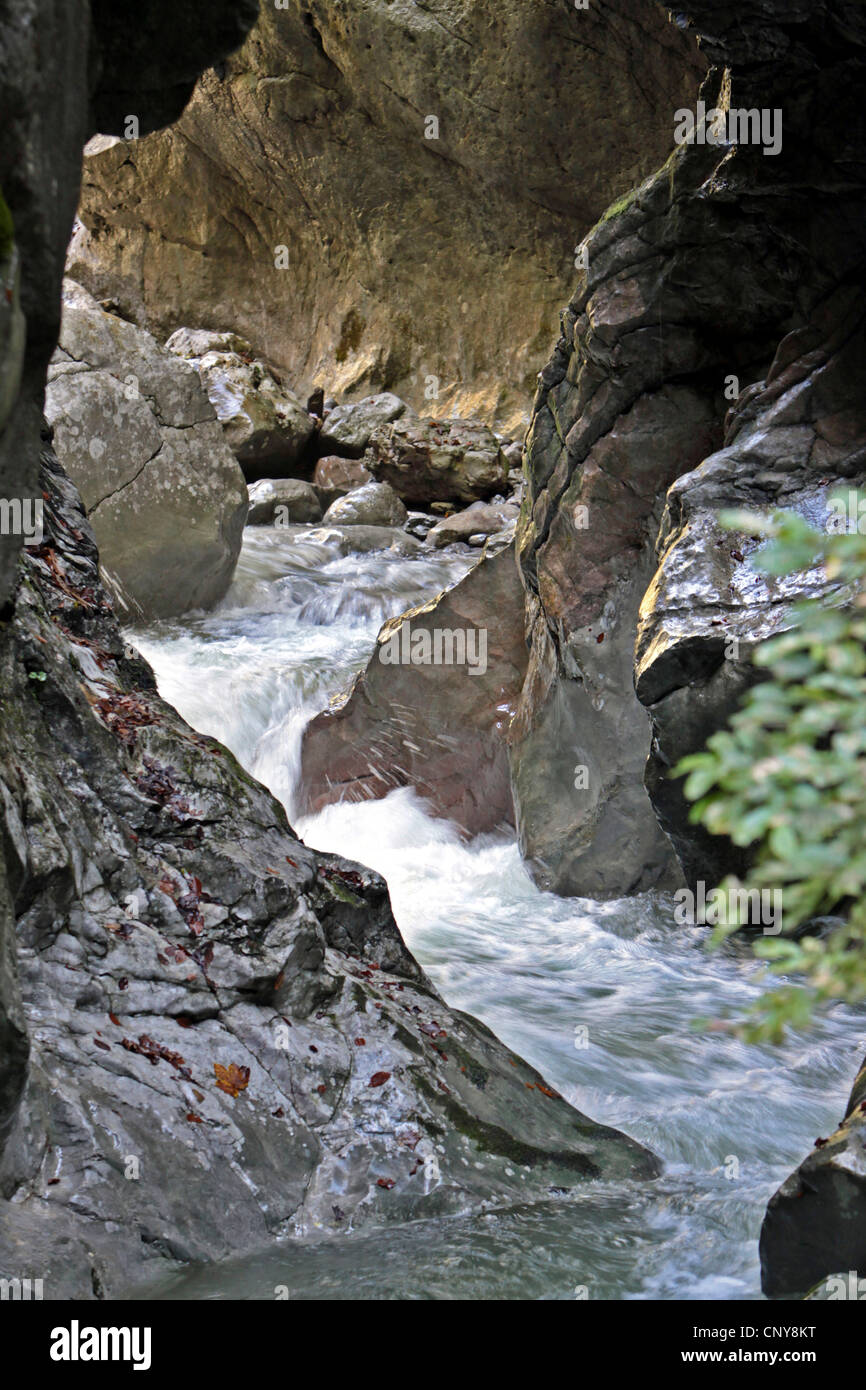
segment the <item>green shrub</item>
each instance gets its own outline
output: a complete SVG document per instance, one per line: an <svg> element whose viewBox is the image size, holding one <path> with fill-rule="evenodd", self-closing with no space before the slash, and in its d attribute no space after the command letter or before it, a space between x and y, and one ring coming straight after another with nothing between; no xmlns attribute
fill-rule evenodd
<svg viewBox="0 0 866 1390"><path fill-rule="evenodd" d="M866 500L858 493L832 498L833 516L854 512L850 530L815 531L797 514L777 513L768 521L748 513L727 513L722 519L727 526L771 539L752 559L766 573L781 575L823 564L829 586L825 598L799 602L791 609L791 628L760 645L753 658L767 677L751 689L726 729L710 737L705 751L683 759L672 775L687 775L684 794L694 802L690 818L715 834L727 834L737 846L751 846L754 857L745 887L782 889L782 936L755 939L754 950L772 973L800 976L802 981L773 988L762 996L737 1029L750 1040L781 1040L788 1025L806 1026L817 1003L831 1000L862 1001L866 996L866 536L856 528ZM813 917L836 913L839 919L821 934L793 934ZM718 927L711 938L716 945L742 923Z"/></svg>

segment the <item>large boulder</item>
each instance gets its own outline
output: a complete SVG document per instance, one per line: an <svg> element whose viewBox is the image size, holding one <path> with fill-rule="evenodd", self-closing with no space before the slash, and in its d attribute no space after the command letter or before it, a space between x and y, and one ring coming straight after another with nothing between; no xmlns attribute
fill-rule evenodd
<svg viewBox="0 0 866 1390"><path fill-rule="evenodd" d="M383 879L360 866L310 850L294 836L281 806L216 741L196 735L159 696L151 669L125 643L98 577L96 547L73 488L47 454L42 479L51 554L27 553L17 615L0 630L0 701L16 715L0 724L0 797L3 837L14 895L23 1002L31 1048L28 1078L0 1167L0 1191L14 1195L0 1216L0 1269L21 1270L24 1250L45 1279L47 1298L114 1298L187 1262L220 1260L283 1240L458 1213L579 1188L587 1179L640 1180L655 1176L658 1164L638 1143L581 1116L479 1023L445 1005L401 940Z"/></svg>
<svg viewBox="0 0 866 1390"><path fill-rule="evenodd" d="M247 518L247 525L266 525L276 521L282 525L300 523L316 523L322 519L322 510L317 492L312 485L297 479L262 479L249 486L249 512Z"/></svg>
<svg viewBox="0 0 866 1390"><path fill-rule="evenodd" d="M103 149L88 158L72 265L99 298L109 297L161 339L184 322L236 329L277 365L301 396L322 385L341 400L392 390L418 410L479 416L496 425L524 428L528 397L556 330L558 308L574 272L574 245L609 203L658 166L668 153L676 108L693 104L702 63L690 34L668 22L662 6L615 0L586 7L510 0L485 5L439 0L420 5L371 0L335 5L332 0L270 0L242 53L204 75L177 128L158 137Z"/></svg>
<svg viewBox="0 0 866 1390"><path fill-rule="evenodd" d="M249 344L231 333L217 334L199 330L179 329L165 343L169 351L192 363L197 370L227 440L247 479L252 480L289 471L299 463L314 433L314 422L300 401L283 383L277 371L255 357Z"/></svg>
<svg viewBox="0 0 866 1390"><path fill-rule="evenodd" d="M817 1139L815 1148L770 1199L761 1231L760 1246L762 1289L767 1296L789 1298L803 1295L831 1274L842 1276L843 1297L861 1298L866 1266L866 1063L855 1080L843 1120L831 1135ZM850 1290L850 1273L855 1275L855 1291Z"/></svg>
<svg viewBox="0 0 866 1390"><path fill-rule="evenodd" d="M463 580L436 599L387 622L381 630L373 657L347 693L306 727L302 752L302 795L310 812L337 801L357 801L382 797L397 786L413 786L437 815L451 819L469 836L514 822L505 735L525 668L522 593L511 546L492 558L482 558Z"/></svg>
<svg viewBox="0 0 866 1390"><path fill-rule="evenodd" d="M403 526L408 516L406 508L394 490L386 483L372 481L342 496L330 505L323 519L325 524L348 525Z"/></svg>
<svg viewBox="0 0 866 1390"><path fill-rule="evenodd" d="M320 435L320 450L350 458L360 458L367 448L374 433L382 426L406 415L413 415L404 401L392 393L384 393L367 397L355 403L348 403L337 406L326 415Z"/></svg>
<svg viewBox="0 0 866 1390"><path fill-rule="evenodd" d="M400 419L375 431L364 461L373 476L390 484L406 503L420 505L458 500L470 502L504 492L507 485L507 465L497 438L486 424L470 420L423 420L414 417Z"/></svg>
<svg viewBox="0 0 866 1390"><path fill-rule="evenodd" d="M247 487L194 369L160 347L148 333L102 310L80 286L66 281L60 343L51 364L45 400L45 414L53 430L58 457L78 486L99 542L104 574L116 600L129 617L160 617L214 604L228 589L239 553L247 510Z"/></svg>

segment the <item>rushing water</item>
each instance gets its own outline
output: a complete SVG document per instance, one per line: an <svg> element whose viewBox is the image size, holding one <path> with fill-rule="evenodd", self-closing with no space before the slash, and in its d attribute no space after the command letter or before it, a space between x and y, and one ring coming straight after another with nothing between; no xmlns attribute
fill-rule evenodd
<svg viewBox="0 0 866 1390"><path fill-rule="evenodd" d="M389 1231L295 1246L197 1271L170 1288L171 1297L272 1297L275 1284L287 1285L292 1298L573 1298L581 1287L593 1298L727 1299L760 1297L757 1238L767 1199L784 1176L841 1117L866 1034L866 1014L837 1006L811 1032L780 1048L748 1046L724 1033L695 1029L693 1020L731 1014L759 993L754 960L742 946L708 954L701 929L674 925L671 895L653 894L606 903L558 898L532 885L512 840L491 835L463 845L450 823L431 819L414 793L403 788L382 801L332 807L293 824L308 843L367 863L386 875L401 932L451 1004L479 1016L581 1110L643 1141L667 1161L663 1178L652 1184L589 1184L576 1201L540 1202L477 1218L415 1223ZM407 559L384 553L341 557L334 545L265 528L249 528L233 588L217 611L137 631L133 638L155 668L161 691L197 729L221 739L293 811L303 727L367 660L382 620L459 579L469 561L439 554Z"/></svg>

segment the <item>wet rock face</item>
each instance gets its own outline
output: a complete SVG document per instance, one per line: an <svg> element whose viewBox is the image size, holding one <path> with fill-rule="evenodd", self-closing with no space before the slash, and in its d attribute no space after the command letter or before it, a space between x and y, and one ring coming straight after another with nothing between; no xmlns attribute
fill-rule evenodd
<svg viewBox="0 0 866 1390"><path fill-rule="evenodd" d="M160 347L148 333L102 310L85 291L67 280L60 343L50 365L45 405L59 459L79 488L98 541L104 574L118 605L128 618L173 616L191 608L212 606L227 591L238 557L247 510L247 492L242 474L194 368Z"/></svg>
<svg viewBox="0 0 866 1390"><path fill-rule="evenodd" d="M181 1260L220 1258L283 1237L467 1209L491 1198L524 1196L530 1183L570 1187L591 1176L653 1176L656 1162L639 1145L580 1116L479 1024L447 1008L408 953L395 926L383 880L359 866L312 852L295 838L278 803L219 745L194 733L158 695L150 668L123 641L99 579L96 547L74 490L49 454L44 456L47 542L23 560L15 617L0 630L0 699L15 715L0 726L0 791L30 1051L28 1079L0 1166L0 1192L13 1199L0 1220L0 1267L19 1268L23 1244L45 1272L46 1297L111 1296ZM5 1066L0 1102L7 1105L14 1070Z"/></svg>
<svg viewBox="0 0 866 1390"><path fill-rule="evenodd" d="M780 579L759 574L750 563L759 543L721 528L718 515L730 507L769 512L778 507L795 509L822 527L834 517L827 501L843 482L861 488L866 480L863 444L866 434L862 370L866 357L866 301L846 287L815 312L810 326L783 339L766 380L752 385L728 416L724 447L671 487L657 545L659 564L641 606L636 653L636 692L651 713L653 737L646 782L660 821L670 836L689 879L719 880L726 872L744 870L749 857L722 838L695 832L679 784L667 775L680 758L704 746L707 736L723 725L747 688L761 675L750 663L754 646L786 627L791 602L825 592L826 580L820 567Z"/></svg>
<svg viewBox="0 0 866 1390"><path fill-rule="evenodd" d="M770 1199L761 1232L760 1249L763 1292L769 1297L802 1296L829 1275L841 1275L848 1286L850 1270L862 1278L866 1273L866 1127L866 1065L855 1080L845 1116L837 1130L821 1142ZM862 1298L861 1290L843 1292L842 1297Z"/></svg>
<svg viewBox="0 0 866 1390"><path fill-rule="evenodd" d="M342 700L307 725L302 751L302 793L309 812L335 802L382 798L397 786L413 786L436 814L452 819L466 834L474 835L514 820L504 735L525 670L526 652L523 633L521 591L511 545L492 558L484 558L456 586L433 601L388 622L380 633L372 659ZM442 659L435 661L438 632Z"/></svg>
<svg viewBox="0 0 866 1390"><path fill-rule="evenodd" d="M678 145L663 169L602 220L586 241L587 266L562 321L562 337L540 378L526 450L527 490L517 536L533 640L528 673L512 732L512 766L521 845L540 882L561 892L607 896L669 880L674 857L639 783L653 732L646 711L630 691L631 657L643 597L656 569L655 541L669 487L688 512L690 483L726 442L724 418L736 393L745 412L749 390L767 381L781 340L808 330L837 284L855 285L864 254L862 166L857 156L863 121L853 95L863 69L864 15L843 4L791 10L768 2L753 8L693 5L687 12L719 63L700 94L708 107L782 110L782 149L769 157L759 143ZM664 762L723 722L748 680L744 665L719 667L719 638L704 629L728 602L729 568L698 554L704 540L719 538L699 526L671 555L671 567L689 550L714 597L693 593L680 614L674 573L666 600L661 580L658 632L669 619L679 629L667 661L649 645L640 655L639 692L647 703L666 701L654 724L657 739L649 776L656 810L675 836L682 827L680 813L669 809ZM747 495L742 471L761 470L753 499L782 496L780 488L763 490L766 473L798 473L803 431L778 429L764 442L758 421L739 466L727 455L736 493ZM677 844L688 871L713 868L705 842L694 836ZM831 197L821 191L827 162L836 162L844 149L842 181ZM807 58L812 22L822 33L822 69ZM842 451L826 453L825 475L850 472ZM688 689L674 672L678 660L684 661ZM801 474L792 481L793 494L807 482Z"/></svg>
<svg viewBox="0 0 866 1390"><path fill-rule="evenodd" d="M415 7L374 0L290 0L285 9L262 3L259 21L240 55L204 75L176 130L88 158L80 211L86 228L76 246L75 267L99 296L110 295L160 336L191 320L216 328L233 327L278 365L301 395L317 383L340 398L394 390L418 410L478 415L494 424L524 426L527 399L554 333L563 290L571 281L575 243L608 203L659 164L669 149L672 111L692 101L701 65L690 37L668 23L661 7L609 0L603 11L512 0L481 8L446 0Z"/></svg>
<svg viewBox="0 0 866 1390"><path fill-rule="evenodd" d="M179 42L178 7L163 0L144 0L131 23L128 11L105 0L89 5L86 0L0 0L0 126L0 274L4 307L0 316L0 496L6 499L38 499L40 434L45 371L58 337L62 271L80 187L81 153L85 139L96 130L119 134L129 110L138 112L142 134L179 115L200 66L220 60L238 41L253 18L254 0L215 0L204 17L191 11L181 18L191 50ZM23 1081L26 1041L22 1032L15 966L14 932L5 882L5 856L0 856L0 1145L14 1111ZM22 535L0 533L0 617L7 622ZM175 41L150 45L154 22ZM147 82L138 61L145 50L150 64ZM111 81L123 72L123 92Z"/></svg>

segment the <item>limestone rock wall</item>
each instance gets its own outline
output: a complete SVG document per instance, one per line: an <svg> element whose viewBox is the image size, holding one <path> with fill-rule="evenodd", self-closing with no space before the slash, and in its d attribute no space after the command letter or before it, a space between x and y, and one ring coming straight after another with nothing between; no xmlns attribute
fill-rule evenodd
<svg viewBox="0 0 866 1390"><path fill-rule="evenodd" d="M159 335L188 323L240 332L279 367L301 396L315 384L338 397L393 389L424 413L475 415L493 425L522 430L534 380L556 331L558 308L574 274L574 246L608 203L659 164L669 149L672 111L693 99L702 66L691 37L669 23L661 6L618 0L580 10L564 0L506 0L480 6L449 0L410 5L381 0L292 0L282 9L262 0L259 20L240 53L205 73L177 127L151 138L104 147L87 159L71 273ZM277 247L286 247L285 269L274 269Z"/></svg>
<svg viewBox="0 0 866 1390"><path fill-rule="evenodd" d="M216 0L204 15L184 16L186 47L178 41L178 6L171 0L147 0L137 7L134 23L109 0L0 0L0 217L0 497L9 502L40 498L39 462L42 402L47 364L57 342L63 266L80 188L82 146L92 132L122 130L124 110L132 100L140 112L142 133L178 116L203 63L218 61L238 43L251 19L251 0ZM21 1021L11 897L6 883L5 842L0 857L0 1141L14 1119L23 1083L27 1048ZM10 623L22 534L5 526L0 533L0 628ZM175 44L153 46L154 33L174 34ZM122 73L122 92L114 83Z"/></svg>
<svg viewBox="0 0 866 1390"><path fill-rule="evenodd" d="M851 305L864 265L863 119L858 97L866 33L863 10L845 3L772 4L752 6L690 5L688 14L714 63L701 94L707 108L780 111L782 146L775 156L745 140L678 145L664 167L596 226L586 243L588 265L562 321L562 337L540 379L526 451L527 491L518 536L532 635L529 670L512 732L512 766L521 845L539 881L561 892L607 896L668 881L675 862L640 784L655 729L651 790L666 827L682 826L682 813L669 807L664 765L682 745L725 720L747 678L745 646L716 692L710 717L701 716L705 679L717 663L708 607L732 608L730 563L714 567L704 543L719 538L694 525L677 549L704 570L703 594L654 581L657 533L671 484L671 516L690 512L690 491L727 468L729 491L792 499L813 480L851 477L864 439L855 399L862 388L862 361L853 345L842 363L822 322L828 301L841 285ZM690 655L677 682L654 685L646 669L647 649L668 620L678 626L677 650ZM821 354L782 380L793 359L821 346L836 356L831 393L804 399L804 375L817 368ZM632 691L632 656L642 602L641 695L648 705L671 697L654 726ZM679 845L690 872L713 872L714 861L685 839ZM724 429L732 380L741 408ZM740 452L710 458L736 436Z"/></svg>

